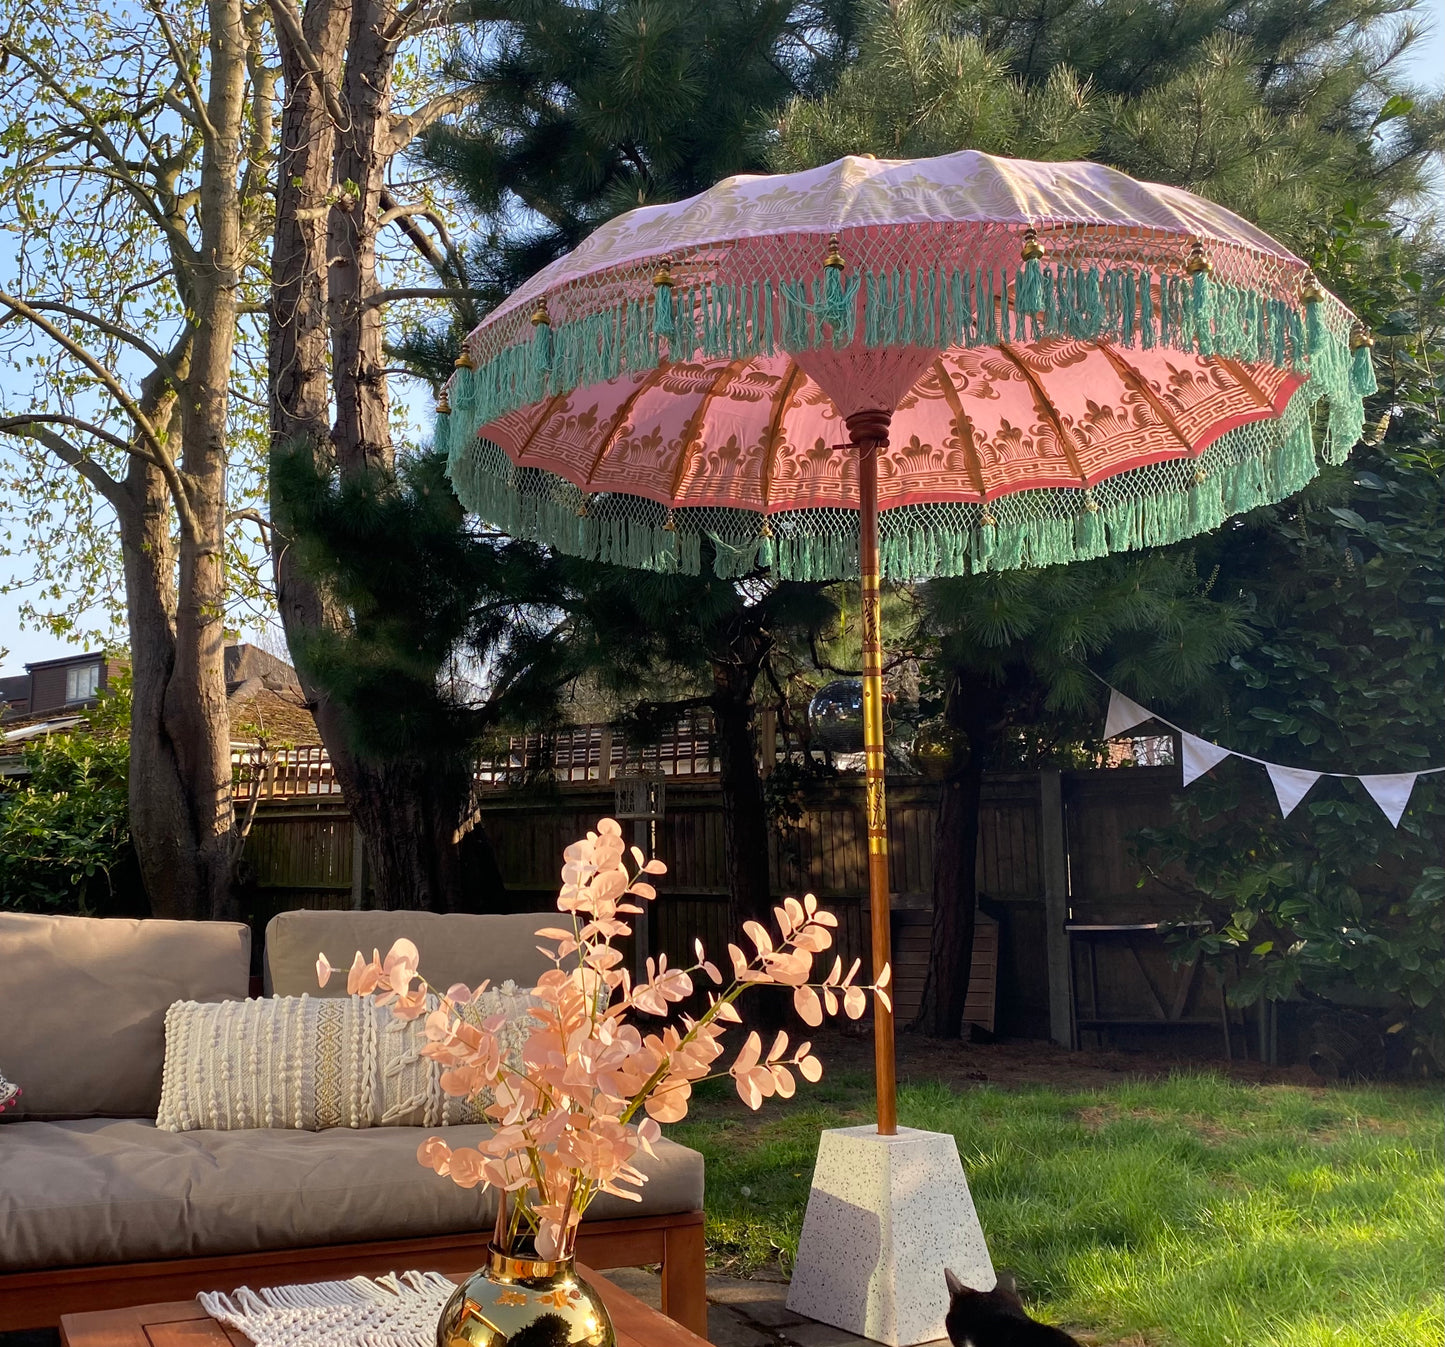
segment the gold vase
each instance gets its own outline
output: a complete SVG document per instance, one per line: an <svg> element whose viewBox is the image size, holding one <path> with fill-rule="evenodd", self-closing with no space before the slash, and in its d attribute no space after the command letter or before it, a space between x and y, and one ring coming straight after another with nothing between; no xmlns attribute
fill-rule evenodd
<svg viewBox="0 0 1445 1347"><path fill-rule="evenodd" d="M576 1272L574 1257L549 1260L507 1254L492 1244L485 1264L460 1284L443 1309L437 1328L437 1347L615 1347L615 1333L607 1310L597 1291Z"/></svg>

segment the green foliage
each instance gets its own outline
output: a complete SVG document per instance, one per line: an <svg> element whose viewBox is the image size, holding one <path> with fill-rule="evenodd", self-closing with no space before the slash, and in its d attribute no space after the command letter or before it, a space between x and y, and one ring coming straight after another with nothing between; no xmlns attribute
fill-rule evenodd
<svg viewBox="0 0 1445 1347"><path fill-rule="evenodd" d="M1221 567L1220 587L1244 601L1256 639L1195 724L1218 742L1273 762L1331 772L1392 773L1445 765L1445 645L1441 625L1445 610L1445 436L1440 419L1441 359L1445 351L1445 256L1429 239L1406 240L1352 206L1340 212L1317 239L1316 264L1382 334L1376 355L1382 389L1372 413L1382 417L1351 461L1286 506L1259 512L1204 545ZM1438 776L1420 778L1399 829L1393 829L1359 783L1324 778L1283 822L1262 771L1231 760L1190 790L1174 827L1149 836L1160 861L1178 860L1194 877L1207 926L1190 934L1180 946L1244 968L1232 995L1239 1002L1290 995L1373 1002L1396 1033L1409 1028L1423 1052L1445 1067L1445 798Z"/></svg>
<svg viewBox="0 0 1445 1347"><path fill-rule="evenodd" d="M935 1081L901 1088L898 1114L905 1125L954 1135L994 1263L1014 1271L1034 1315L1092 1332L1098 1342L1267 1347L1377 1347L1436 1347L1445 1328L1438 1264L1444 1255L1438 1196L1442 1175L1438 1098L1421 1089L1364 1088L1323 1092L1288 1086L1256 1087L1210 1074L1121 1082L1098 1089L973 1087L959 1092ZM709 1249L713 1260L739 1269L781 1261L786 1270L795 1253L821 1128L863 1124L871 1118L871 1078L829 1070L818 1086L749 1114L724 1082L698 1088L690 1117L669 1135L705 1154Z"/></svg>
<svg viewBox="0 0 1445 1347"><path fill-rule="evenodd" d="M1440 622L1445 586L1440 547L1445 511L1440 452L1386 446L1357 453L1352 479L1298 501L1287 519L1249 530L1228 550L1217 544L1225 585L1240 592L1257 638L1251 651L1230 661L1233 677L1219 682L1214 709L1198 729L1223 744L1273 762L1325 771L1392 773L1445 764L1445 719L1439 694L1445 675ZM1421 777L1399 829L1394 829L1358 782L1323 778L1287 820L1280 820L1271 787L1261 769L1232 759L1188 791L1175 827L1149 836L1161 861L1180 861L1192 876L1208 928L1182 942L1180 955L1239 956L1244 970L1230 994L1237 1003L1286 996L1298 987L1311 996L1354 999L1347 987L1370 994L1415 1029L1439 1063L1445 1064L1445 801L1435 777Z"/></svg>
<svg viewBox="0 0 1445 1347"><path fill-rule="evenodd" d="M0 909L81 915L147 914L147 906L136 875L127 819L130 698L129 679L117 677L89 715L89 726L39 739L25 749L25 776L6 778L0 788Z"/></svg>
<svg viewBox="0 0 1445 1347"><path fill-rule="evenodd" d="M784 110L770 158L775 168L789 172L851 153L895 157L934 155L965 149L1036 159L1095 159L1142 178L1179 185L1229 207L1299 249L1349 197L1376 214L1428 185L1428 157L1445 143L1445 99L1408 84L1398 73L1397 56L1420 37L1418 26L1395 27L1388 17L1417 9L1411 0L1321 0L1304 6L1289 0L1140 5L1131 0L1048 0L1024 8L1005 0L871 0L860 8L858 57L826 96L796 96Z"/></svg>

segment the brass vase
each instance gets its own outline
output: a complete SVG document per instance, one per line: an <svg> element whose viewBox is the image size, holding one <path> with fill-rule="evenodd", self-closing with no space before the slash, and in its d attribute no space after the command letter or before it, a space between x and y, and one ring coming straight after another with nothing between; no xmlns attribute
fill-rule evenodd
<svg viewBox="0 0 1445 1347"><path fill-rule="evenodd" d="M509 1254L491 1244L486 1263L463 1282L444 1306L437 1328L437 1347L615 1347L614 1328L599 1293L576 1272L573 1256L546 1261L532 1256Z"/></svg>

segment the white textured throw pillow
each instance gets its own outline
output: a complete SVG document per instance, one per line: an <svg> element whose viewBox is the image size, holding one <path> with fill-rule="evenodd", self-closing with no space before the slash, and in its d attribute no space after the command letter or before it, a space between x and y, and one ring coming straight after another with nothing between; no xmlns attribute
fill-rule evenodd
<svg viewBox="0 0 1445 1347"><path fill-rule="evenodd" d="M412 1126L436 1127L485 1120L483 1110L492 1102L488 1091L469 1101L448 1096L440 1088L440 1067L417 1051L425 1042L424 1018L404 1022L367 998L313 998L306 995L213 1003L178 1001L167 1011L164 1071L157 1127L171 1132L260 1128L319 1130L337 1127ZM466 1011L465 1018L475 1023L502 1012L508 1018L500 1033L505 1059L515 1064L536 1021L527 1012L538 1001L510 981L486 990Z"/></svg>

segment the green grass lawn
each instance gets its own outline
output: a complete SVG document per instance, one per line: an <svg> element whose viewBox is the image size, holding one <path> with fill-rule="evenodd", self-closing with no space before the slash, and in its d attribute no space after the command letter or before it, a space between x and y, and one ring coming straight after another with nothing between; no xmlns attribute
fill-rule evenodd
<svg viewBox="0 0 1445 1347"><path fill-rule="evenodd" d="M905 1087L898 1104L902 1124L954 1134L994 1262L1014 1271L1033 1313L1105 1342L1157 1347L1437 1347L1445 1338L1442 1116L1438 1092L1419 1088L1255 1086L1209 1074L1183 1075L1092 1090ZM668 1133L706 1156L709 1247L714 1263L739 1272L774 1261L789 1269L801 1226L819 1129L868 1121L872 1082L857 1075L837 1075L750 1115L720 1081L702 1087L689 1119Z"/></svg>

